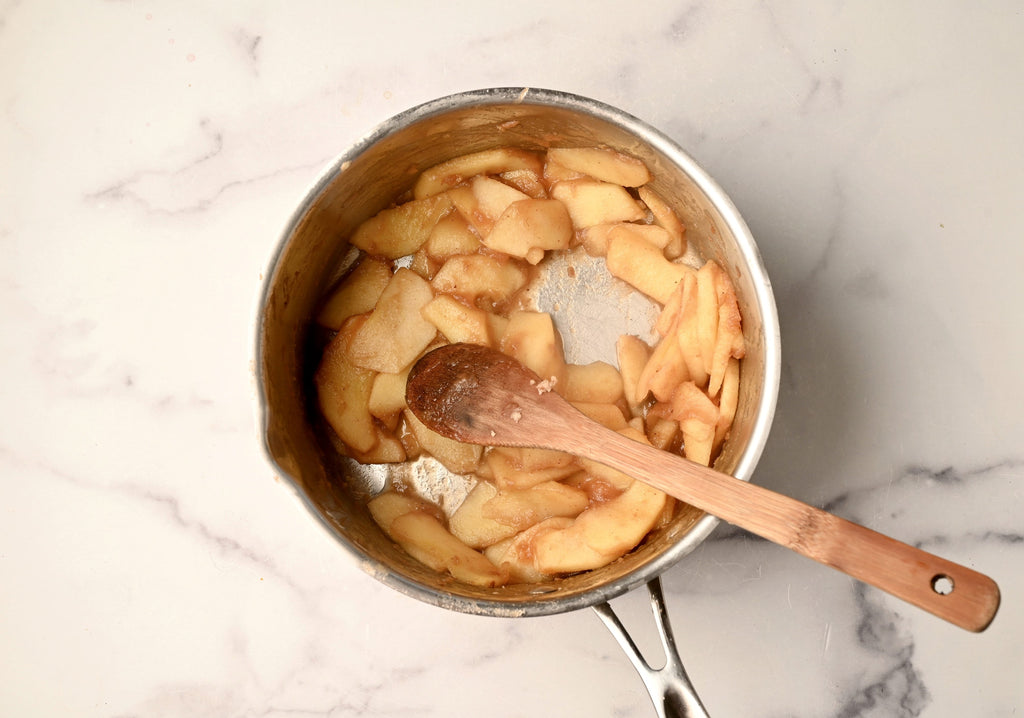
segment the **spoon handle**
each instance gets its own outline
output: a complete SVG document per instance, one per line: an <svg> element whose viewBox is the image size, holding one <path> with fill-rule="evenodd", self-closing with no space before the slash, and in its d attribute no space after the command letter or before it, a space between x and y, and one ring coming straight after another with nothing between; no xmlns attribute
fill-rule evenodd
<svg viewBox="0 0 1024 718"><path fill-rule="evenodd" d="M1001 600L997 584L989 577L799 501L632 440L595 423L582 426L576 423L561 449L587 455L728 522L878 588L965 629L979 633L992 622Z"/></svg>

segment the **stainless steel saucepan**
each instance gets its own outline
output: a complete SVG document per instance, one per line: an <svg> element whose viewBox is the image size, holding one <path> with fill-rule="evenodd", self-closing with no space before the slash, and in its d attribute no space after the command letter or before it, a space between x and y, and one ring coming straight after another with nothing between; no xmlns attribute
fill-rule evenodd
<svg viewBox="0 0 1024 718"><path fill-rule="evenodd" d="M631 553L606 567L542 584L479 588L447 580L413 560L378 528L365 508L365 499L384 488L392 469L386 466L362 467L338 455L318 415L311 379L322 340L313 321L319 303L355 256L346 239L356 226L408 190L417 172L452 157L500 145L542 150L552 146L609 146L642 159L652 171L654 189L671 202L685 224L689 243L725 268L737 288L748 354L742 361L741 393L733 430L716 467L749 481L765 443L774 414L780 374L779 324L770 283L750 231L722 189L673 140L625 112L590 99L561 92L526 88L499 88L462 93L428 102L391 118L339 156L315 184L292 216L267 272L259 312L256 352L264 444L270 460L288 479L311 513L371 576L406 594L439 607L468 613L504 617L540 616L593 607L626 651L650 691L659 716L707 716L686 677L672 638L658 576L704 541L718 520L688 507ZM614 338L623 332L649 336L654 307L579 256L570 272L549 267L535 301L553 313L565 341L569 361L614 360ZM651 671L609 605L610 599L646 584L669 664ZM426 463L400 470L424 492L455 502L441 469Z"/></svg>

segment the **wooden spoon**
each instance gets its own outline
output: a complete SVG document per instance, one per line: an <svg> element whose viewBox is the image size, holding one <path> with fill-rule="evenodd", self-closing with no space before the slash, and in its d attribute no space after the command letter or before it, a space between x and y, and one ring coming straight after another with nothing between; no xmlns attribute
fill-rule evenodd
<svg viewBox="0 0 1024 718"><path fill-rule="evenodd" d="M433 431L466 443L552 449L586 457L619 470L726 521L883 590L969 631L981 632L991 623L1000 603L999 586L989 577L798 501L630 439L587 418L556 393L539 388L540 378L513 358L477 344L451 344L427 353L411 368L406 391L407 404L414 414Z"/></svg>

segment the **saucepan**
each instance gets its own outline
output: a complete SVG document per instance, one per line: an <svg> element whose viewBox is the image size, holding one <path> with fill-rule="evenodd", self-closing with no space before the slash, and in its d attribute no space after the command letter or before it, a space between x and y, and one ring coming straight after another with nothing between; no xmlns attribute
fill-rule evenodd
<svg viewBox="0 0 1024 718"><path fill-rule="evenodd" d="M265 275L256 336L257 374L265 451L309 511L369 575L404 594L445 609L498 617L532 617L593 607L623 647L649 689L659 716L707 715L688 680L675 647L658 576L704 541L718 520L686 505L631 552L605 567L541 583L482 588L451 580L418 563L381 531L366 508L366 500L384 489L389 479L388 465L360 465L340 455L319 415L313 379L324 337L313 321L326 294L353 261L354 250L347 241L355 228L409 190L417 172L457 156L499 146L541 150L555 146L608 147L641 159L652 172L652 188L669 201L685 226L688 243L705 259L713 259L727 272L736 288L746 346L738 404L732 431L714 466L742 480L750 480L768 436L775 409L780 373L780 330L771 285L754 240L737 209L713 179L671 138L622 110L588 98L557 91L528 88L494 88L456 94L422 104L392 117L340 155L315 183L291 217ZM564 338L567 360L580 363L601 360L613 362L617 334L650 332L653 308L602 273L588 270L584 257L569 271L549 270L536 302L555 317ZM646 586L668 661L660 671L651 669L608 604L614 597ZM443 477L413 471L425 492L445 492Z"/></svg>

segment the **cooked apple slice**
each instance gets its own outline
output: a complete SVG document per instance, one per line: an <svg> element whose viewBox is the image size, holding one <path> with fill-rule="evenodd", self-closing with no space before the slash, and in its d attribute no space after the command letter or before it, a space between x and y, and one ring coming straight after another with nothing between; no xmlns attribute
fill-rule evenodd
<svg viewBox="0 0 1024 718"><path fill-rule="evenodd" d="M698 308L699 304L697 282L695 275L691 274L684 277L680 313L677 323L676 336L677 342L690 379L701 387L707 386L708 374L702 357L699 330Z"/></svg>
<svg viewBox="0 0 1024 718"><path fill-rule="evenodd" d="M440 267L442 262L432 258L422 247L414 253L408 267L409 269L417 274L427 281L431 281L438 268Z"/></svg>
<svg viewBox="0 0 1024 718"><path fill-rule="evenodd" d="M498 494L498 489L488 481L478 481L449 520L449 531L470 548L480 549L512 536L520 530L513 526L501 523L484 514L484 507L487 502Z"/></svg>
<svg viewBox="0 0 1024 718"><path fill-rule="evenodd" d="M578 516L570 527L538 535L534 541L536 568L544 574L561 574L593 569L605 566L636 547L653 527L664 509L667 497L664 493L639 481L634 481L623 493L606 503L591 507Z"/></svg>
<svg viewBox="0 0 1024 718"><path fill-rule="evenodd" d="M717 291L719 284L718 276L722 271L714 261L709 260L696 272L696 313L697 337L703 366L709 373L713 366L719 320L719 301ZM708 393L717 393L717 386L714 392Z"/></svg>
<svg viewBox="0 0 1024 718"><path fill-rule="evenodd" d="M679 423L673 420L667 419L655 418L652 422L650 427L646 433L649 442L657 448L664 450L668 450L679 433Z"/></svg>
<svg viewBox="0 0 1024 718"><path fill-rule="evenodd" d="M618 370L607 362L597 361L584 365L567 365L566 382L561 388L556 386L556 390L569 401L610 404L615 404L624 398L623 380Z"/></svg>
<svg viewBox="0 0 1024 718"><path fill-rule="evenodd" d="M503 172L499 176L502 181L514 187L520 191L535 199L543 199L547 198L547 191L539 173L531 169L520 169Z"/></svg>
<svg viewBox="0 0 1024 718"><path fill-rule="evenodd" d="M672 418L678 421L682 432L684 455L690 460L706 465L710 465L716 426L719 418L719 409L693 381L681 383L672 399Z"/></svg>
<svg viewBox="0 0 1024 718"><path fill-rule="evenodd" d="M687 245L684 226L670 205L657 193L646 184L637 189L640 199L646 204L654 219L654 224L666 230L670 237L670 241L664 247L666 258L673 259L683 255L686 251Z"/></svg>
<svg viewBox="0 0 1024 718"><path fill-rule="evenodd" d="M690 376L676 337L672 335L662 339L654 349L637 382L637 396L645 398L650 391L658 401L669 401L681 382L688 380Z"/></svg>
<svg viewBox="0 0 1024 718"><path fill-rule="evenodd" d="M457 211L440 219L433 229L422 249L432 258L442 261L453 255L472 254L479 250L481 243L470 227L467 221Z"/></svg>
<svg viewBox="0 0 1024 718"><path fill-rule="evenodd" d="M745 354L745 341L743 337L740 311L738 306L736 294L731 281L723 270L716 276L718 300L718 319L716 343L710 368L709 393L713 396L717 393L719 384L723 378L730 358L742 359Z"/></svg>
<svg viewBox="0 0 1024 718"><path fill-rule="evenodd" d="M471 186L467 184L454 187L446 192L458 214L467 224L476 236L483 236L490 232L494 219L481 210L479 199L474 193Z"/></svg>
<svg viewBox="0 0 1024 718"><path fill-rule="evenodd" d="M603 223L593 225L585 228L578 233L580 242L587 254L593 257L606 257L608 246L612 229L618 226L621 223Z"/></svg>
<svg viewBox="0 0 1024 718"><path fill-rule="evenodd" d="M497 487L502 490L523 490L550 481L556 481L575 473L578 469L574 464L558 465L533 468L526 468L506 452L494 450L488 453L483 462Z"/></svg>
<svg viewBox="0 0 1024 718"><path fill-rule="evenodd" d="M511 203L497 220L483 242L490 249L524 259L536 265L543 257L546 250L556 250L568 248L573 237L573 225L564 205L557 200L541 199L527 199Z"/></svg>
<svg viewBox="0 0 1024 718"><path fill-rule="evenodd" d="M405 390L410 366L397 373L379 373L375 376L371 392L368 401L368 409L372 415L382 421L392 429L396 428L397 421L402 411L406 410Z"/></svg>
<svg viewBox="0 0 1024 718"><path fill-rule="evenodd" d="M515 466L525 471L532 471L557 467L568 467L574 463L575 457L567 453L553 450L528 447L494 447L493 453L506 454Z"/></svg>
<svg viewBox="0 0 1024 718"><path fill-rule="evenodd" d="M500 523L515 526L520 530L546 519L556 516L570 517L578 515L588 506L589 498L585 492L556 481L546 481L523 490L505 490L499 491L482 505L484 515Z"/></svg>
<svg viewBox="0 0 1024 718"><path fill-rule="evenodd" d="M638 382L644 368L648 362L651 351L650 347L638 337L631 335L621 335L616 342L616 353L619 370L622 377L625 398L633 414L638 414L641 405L646 397L647 391L640 395L638 391Z"/></svg>
<svg viewBox="0 0 1024 718"><path fill-rule="evenodd" d="M375 308L353 337L349 347L349 359L354 365L380 372L397 373L408 367L434 339L437 333L436 327L421 316L421 309L434 298L431 285L416 273L406 268L398 268L382 294Z"/></svg>
<svg viewBox="0 0 1024 718"><path fill-rule="evenodd" d="M645 212L631 195L620 185L584 178L558 182L551 187L551 197L564 203L576 229L583 229L591 226L605 223L638 221L645 218Z"/></svg>
<svg viewBox="0 0 1024 718"><path fill-rule="evenodd" d="M390 430L376 426L377 440L373 447L365 452L349 449L350 457L363 464L382 464L401 463L407 460L408 456L402 443Z"/></svg>
<svg viewBox="0 0 1024 718"><path fill-rule="evenodd" d="M622 232L634 234L663 250L671 240L669 235L662 227L640 223L624 222L598 224L585 228L581 234L581 242L588 254L595 257L607 255L607 249L613 235Z"/></svg>
<svg viewBox="0 0 1024 718"><path fill-rule="evenodd" d="M510 147L499 147L456 157L429 168L421 174L414 187L414 196L418 199L439 193L458 185L476 175L488 174L495 175L518 170L527 170L537 175L541 175L543 171L543 158L537 153Z"/></svg>
<svg viewBox="0 0 1024 718"><path fill-rule="evenodd" d="M392 538L414 558L437 571L446 571L458 580L477 586L490 587L501 585L507 581L507 574L494 565L482 554L470 548L448 531L434 515L419 510L395 517L390 524Z"/></svg>
<svg viewBox="0 0 1024 718"><path fill-rule="evenodd" d="M509 299L527 284L529 276L523 264L516 260L489 255L478 254L451 256L436 274L432 282L434 289L439 292L456 295L481 308L488 308L484 305L496 306Z"/></svg>
<svg viewBox="0 0 1024 718"><path fill-rule="evenodd" d="M469 186L476 200L476 212L483 214L486 218L486 224L493 228L494 224L510 205L515 202L532 199L529 196L513 187L493 178L479 175L472 179ZM478 224L475 219L469 219L471 223ZM484 235L489 234L489 229Z"/></svg>
<svg viewBox="0 0 1024 718"><path fill-rule="evenodd" d="M628 475L598 462L581 457L578 462L582 468L585 476L603 483L602 496L603 500L608 500L626 489L633 483L634 479Z"/></svg>
<svg viewBox="0 0 1024 718"><path fill-rule="evenodd" d="M321 325L337 331L348 317L372 311L392 275L389 264L377 258L366 256L343 278L324 304L317 317L317 322Z"/></svg>
<svg viewBox="0 0 1024 718"><path fill-rule="evenodd" d="M719 398L719 416L715 429L713 453L717 453L728 436L737 410L740 368L739 360L731 358L727 367L721 386L721 390Z"/></svg>
<svg viewBox="0 0 1024 718"><path fill-rule="evenodd" d="M504 334L507 329L509 321L507 317L490 312L488 312L487 317L490 335L492 343L491 347L498 347Z"/></svg>
<svg viewBox="0 0 1024 718"><path fill-rule="evenodd" d="M610 429L617 431L628 427L628 421L621 408L614 404L587 402L573 401L569 402L584 415Z"/></svg>
<svg viewBox="0 0 1024 718"><path fill-rule="evenodd" d="M502 352L515 358L527 367L535 372L545 381L550 381L553 376L553 386L565 382L567 370L563 352L561 336L555 327L551 316L544 312L517 310L509 314L509 324L503 335L500 346Z"/></svg>
<svg viewBox="0 0 1024 718"><path fill-rule="evenodd" d="M411 411L406 410L403 415L407 426L414 435L420 446L449 470L457 474L465 474L473 472L482 457L482 447L478 445L468 444L451 439L435 432L422 423Z"/></svg>
<svg viewBox="0 0 1024 718"><path fill-rule="evenodd" d="M415 511L433 513L440 518L441 513L439 508L416 496L398 492L393 490L386 490L367 502L367 506L374 520L388 536L391 536L390 528L393 520L402 515Z"/></svg>
<svg viewBox="0 0 1024 718"><path fill-rule="evenodd" d="M430 322L452 343L464 342L492 346L491 328L488 313L481 309L470 306L447 294L440 294L425 305L422 310L423 316Z"/></svg>
<svg viewBox="0 0 1024 718"><path fill-rule="evenodd" d="M650 171L641 160L610 148L598 147L573 147L571 148L550 148L547 153L548 159L570 170L607 182L628 187L637 187L651 181Z"/></svg>
<svg viewBox="0 0 1024 718"><path fill-rule="evenodd" d="M324 418L335 433L346 445L356 451L367 452L378 442L378 436L373 419L368 409L368 402L374 380L374 372L354 365L347 358L352 336L366 320L366 314L348 319L325 349L314 377L319 407Z"/></svg>
<svg viewBox="0 0 1024 718"><path fill-rule="evenodd" d="M452 202L445 193L421 200L411 201L390 209L386 209L359 225L351 237L350 243L372 255L394 259L414 253L424 244L438 221L452 210Z"/></svg>
<svg viewBox="0 0 1024 718"><path fill-rule="evenodd" d="M570 169L546 156L543 169L543 179L550 186L558 182L575 179L586 178L584 174Z"/></svg>
<svg viewBox="0 0 1024 718"><path fill-rule="evenodd" d="M663 305L667 303L672 293L685 276L692 275L695 271L688 266L668 261L659 249L643 239L631 234L613 234L610 239L606 259L607 268L612 275L625 281L643 293Z"/></svg>
<svg viewBox="0 0 1024 718"><path fill-rule="evenodd" d="M678 320L681 309L683 283L681 282L672 293L662 309L656 322L655 329L660 336L664 337L675 333L678 328Z"/></svg>
<svg viewBox="0 0 1024 718"><path fill-rule="evenodd" d="M534 562L535 554L534 543L537 537L549 532L566 528L572 525L574 519L557 517L539 523L512 537L491 546L484 550L485 556L504 571L508 571L510 581L526 583L536 583L545 579L546 575L538 570Z"/></svg>
<svg viewBox="0 0 1024 718"><path fill-rule="evenodd" d="M466 499L454 513L450 521L450 531L468 545L478 549L505 539L539 522L555 516L572 517L582 512L587 506L589 499L583 491L552 481L545 482L523 490L499 490L490 482L480 481L470 492Z"/></svg>

